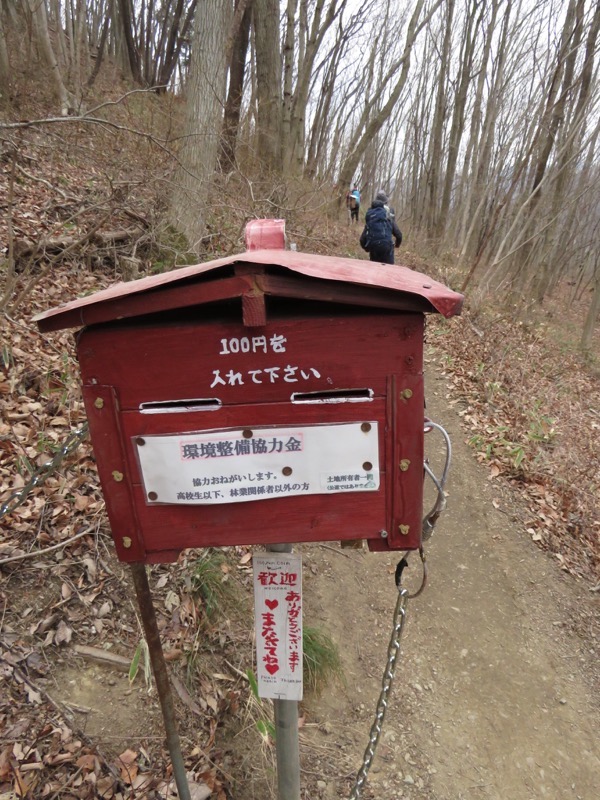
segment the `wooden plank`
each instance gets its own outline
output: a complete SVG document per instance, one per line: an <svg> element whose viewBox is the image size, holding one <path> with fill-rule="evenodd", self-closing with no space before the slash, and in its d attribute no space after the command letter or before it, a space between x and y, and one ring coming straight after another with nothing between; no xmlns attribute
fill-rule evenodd
<svg viewBox="0 0 600 800"><path fill-rule="evenodd" d="M177 548L269 543L280 541L310 541L343 540L378 536L386 521L386 474L390 466L388 451L388 435L385 423L385 400L380 398L372 402L331 405L305 405L292 407L286 403L223 409L218 415L206 414L207 424L226 427L298 426L379 420L380 491L365 493L355 492L342 495L303 495L215 505L167 505L147 504L133 446L128 447L128 469L134 480L134 495L148 558L157 561L156 552ZM132 442L137 436L166 431L163 424L155 424L148 430L148 416L133 412L123 414L123 432L126 442ZM170 414L168 428L170 433L200 430L198 417L175 422Z"/></svg>
<svg viewBox="0 0 600 800"><path fill-rule="evenodd" d="M436 311L427 299L413 294L399 292L393 294L386 290L328 281L317 281L272 274L256 276L256 281L265 294L282 297L361 306L369 308L383 308L392 310L414 312L433 312Z"/></svg>
<svg viewBox="0 0 600 800"><path fill-rule="evenodd" d="M276 319L259 331L248 330L240 320L234 323L173 322L168 325L149 325L87 329L78 337L78 357L84 380L117 387L121 408L138 409L141 403L216 398L225 405L290 400L292 393L339 389L371 389L378 395L384 395L387 375L397 371L416 373L422 371L422 314L400 314L396 316L363 313L358 315L331 314L321 317Z"/></svg>
<svg viewBox="0 0 600 800"><path fill-rule="evenodd" d="M125 440L121 429L115 390L110 386L91 385L83 388L83 397L102 489L111 526L111 531L119 559L128 562L141 562L145 558L142 534L136 517L131 485L132 474L127 467L125 452Z"/></svg>
<svg viewBox="0 0 600 800"><path fill-rule="evenodd" d="M438 311L448 317L461 312L463 296L421 273L401 266L374 264L368 261L279 250L261 250L241 254L119 284L38 315L34 318L41 330L47 331L85 324L81 320L102 321L128 316L127 305L135 299L165 291L174 284L183 285L182 308L186 305L185 295L193 284L199 286L199 294L193 303L210 302L208 296L204 297L202 292L213 283L205 278L207 274L219 275L221 270L248 266L278 273L288 272L312 287L329 283L333 284L335 295L331 300L383 307L388 307L388 298L399 293L422 299L426 306L418 306L416 310ZM339 286L354 287L357 293L342 295ZM165 294L166 308L172 308L173 304L168 299L170 294ZM99 307L108 307L112 312L98 311ZM286 285L281 284L282 291L292 291ZM124 304L111 305L118 300L125 300ZM401 308L410 308L404 299ZM89 316L91 308L97 309ZM235 289L230 296L237 296ZM317 299L325 299L320 293Z"/></svg>
<svg viewBox="0 0 600 800"><path fill-rule="evenodd" d="M243 322L246 327L264 327L267 323L267 319L264 292L258 291L253 291L242 296L242 310Z"/></svg>
<svg viewBox="0 0 600 800"><path fill-rule="evenodd" d="M240 309L227 307L218 319L172 319L168 323L100 326L85 329L78 338L78 356L84 382L84 400L113 534L120 560L152 562L169 561L180 548L281 542L368 539L371 549L405 549L419 547L422 509L423 405L422 313L344 312L338 309L321 316L312 309L311 315L277 316L260 330L248 330L241 318ZM371 421L378 422L381 483L379 491L281 497L241 502L222 502L218 505L147 504L134 439L139 436L181 434L228 429L284 427ZM235 276L251 288L261 276ZM329 402L332 392L346 396L346 402ZM354 402L362 392L371 393L372 401ZM298 402L297 394L310 397L321 402ZM399 463L410 460L410 469L400 470ZM384 541L379 531L389 531ZM408 535L399 527L408 525Z"/></svg>
<svg viewBox="0 0 600 800"><path fill-rule="evenodd" d="M132 318L153 313L215 302L234 297L241 297L252 285L251 278L242 275L205 282L161 288L138 295L130 295L106 300L101 303L83 306L38 320L38 325L41 332L47 332L70 327L79 327Z"/></svg>

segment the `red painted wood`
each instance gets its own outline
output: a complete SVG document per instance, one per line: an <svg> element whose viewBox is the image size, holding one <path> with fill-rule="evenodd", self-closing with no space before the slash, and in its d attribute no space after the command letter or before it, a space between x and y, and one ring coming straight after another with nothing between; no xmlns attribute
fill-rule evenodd
<svg viewBox="0 0 600 800"><path fill-rule="evenodd" d="M193 303L215 302L211 287L213 280L230 276L232 264L263 264L269 273L278 274L287 272L293 275L302 276L307 280L307 296L312 296L318 283L334 282L362 287L369 292L374 289L383 290L392 296L399 292L421 298L435 310L447 317L460 313L464 297L425 275L405 267L379 264L375 267L370 261L323 256L282 250L257 250L125 283L120 283L108 289L42 313L34 318L41 330L48 331L128 316L150 312L145 310L144 299L140 299L141 306L127 307L134 296L149 297L158 290L177 283L184 283L182 305L191 305L184 299L193 284L199 287ZM89 310L108 303L113 304L110 312ZM233 283L230 296L240 296L238 285ZM152 312L160 311L160 300L158 297L151 307ZM174 308L167 293L165 297L165 308ZM114 301L129 298L124 304L115 304Z"/></svg>
<svg viewBox="0 0 600 800"><path fill-rule="evenodd" d="M420 545L421 537L423 493L424 421L424 386L422 376L406 374L402 376L394 375L390 380L390 403L393 416L393 425L391 433L393 453L394 476L392 490L392 523L389 530L388 546L392 549L415 548ZM408 467L402 470L401 465Z"/></svg>
<svg viewBox="0 0 600 800"><path fill-rule="evenodd" d="M128 449L128 473L132 478L140 522L148 552L159 551L167 541L170 547L201 547L218 545L355 539L376 536L386 527L386 471L391 468L387 454L387 439L385 423L385 401L380 399L373 402L318 406L281 403L227 407L218 412L190 414L189 420L176 422L170 414L168 420L160 421L151 415L128 412L123 416L124 438L131 443ZM381 491L374 493L351 493L344 496L318 495L290 497L219 505L194 506L146 504L133 441L138 436L150 435L157 431L174 433L183 431L182 424L190 431L204 429L208 416L211 428L250 428L254 430L266 425L287 426L384 420L379 429L379 442L381 465Z"/></svg>
<svg viewBox="0 0 600 800"><path fill-rule="evenodd" d="M243 324L247 327L259 327L267 325L267 317L264 294L258 290L253 292L242 295L242 312Z"/></svg>
<svg viewBox="0 0 600 800"><path fill-rule="evenodd" d="M460 312L463 296L408 268L264 248L116 286L38 316L40 330L87 325L78 337L78 354L91 433L117 551L121 560L155 562L172 560L181 548L236 544L336 540L366 538L372 550L415 549L420 543L423 488L423 312L436 310L448 317ZM231 428L333 424L376 420L379 427L381 484L378 491L274 498L249 502L190 506L147 503L133 438L141 435L188 433ZM362 390L372 393L372 402L301 404L292 401L297 394L339 392ZM201 405L203 400L214 408L181 412L182 406ZM263 248L268 228L257 227L257 238ZM164 403L180 410L167 414Z"/></svg>
<svg viewBox="0 0 600 800"><path fill-rule="evenodd" d="M258 220L250 220L247 224L245 230L245 237L246 249L250 251L266 249L279 249L283 250L285 247L285 220L281 219L260 219Z"/></svg>
<svg viewBox="0 0 600 800"><path fill-rule="evenodd" d="M419 296L403 292L392 294L384 290L370 289L345 284L341 282L315 283L309 283L304 279L279 275L265 275L257 276L256 281L265 294L273 296L361 306L368 308L378 308L411 312L434 312L435 309L428 300Z"/></svg>
<svg viewBox="0 0 600 800"><path fill-rule="evenodd" d="M78 340L78 356L84 380L117 387L122 409L137 409L141 403L185 399L217 398L225 404L289 401L292 393L322 390L369 388L379 396L385 395L387 376L396 372L412 374L422 372L422 343L423 317L419 314L369 313L349 316L341 313L318 316L312 311L313 317L281 317L262 329L250 331L238 320L213 323L201 321L88 329L83 331ZM258 352L220 354L225 339L227 350L233 340L247 340L252 350L253 338L267 340L266 353L257 345ZM276 352L270 344L275 336L286 352ZM278 374L266 372L277 368Z"/></svg>
<svg viewBox="0 0 600 800"><path fill-rule="evenodd" d="M129 562L144 561L146 556L142 531L138 522L132 494L133 490L132 476L128 467L125 453L127 446L121 427L117 401L114 388L109 386L89 385L83 387L83 397L92 440L97 460L98 471L117 553L120 560Z"/></svg>
<svg viewBox="0 0 600 800"><path fill-rule="evenodd" d="M182 286L178 285L155 290L150 293L109 297L101 303L90 305L67 304L70 308L65 307L64 312L44 318L39 318L38 326L42 333L67 327L87 326L198 305L242 296L253 283L249 277L222 277L214 281Z"/></svg>
<svg viewBox="0 0 600 800"><path fill-rule="evenodd" d="M113 423L113 439L122 439L125 456L124 470L131 506L126 510L110 501L107 506L115 540L133 525L143 542L143 560L152 561L171 560L175 550L185 547L366 538L374 549L407 549L419 547L422 500L423 400L422 355L422 314L377 313L318 315L311 309L311 316L276 320L250 333L241 323L198 321L102 327L85 330L78 339L78 354L88 398L93 398L99 384L115 386L119 428ZM241 503L201 506L146 504L133 439L138 436L260 426L287 426L372 421L379 422L381 483L379 492L287 497ZM334 391L352 389L373 390L373 402L303 404L291 402L293 392ZM176 413L141 413L140 404L170 401L207 399L213 397L222 401L221 409ZM110 477L115 457L113 443L91 429L106 496L114 491ZM216 368L224 378L229 372L242 376L243 384L210 386ZM258 336L268 352L240 352L243 337L252 351L252 335ZM124 551L121 545L118 555L124 560L140 560L138 551ZM293 384L280 378L291 368L298 366ZM409 459L415 468L402 473L398 460ZM279 380L267 380L268 370L278 370ZM409 536L399 534L399 525L409 525ZM256 383L250 376L259 372L265 383ZM389 534L386 540L380 537L382 529ZM398 388L391 389L393 375ZM401 395L409 389L410 399Z"/></svg>

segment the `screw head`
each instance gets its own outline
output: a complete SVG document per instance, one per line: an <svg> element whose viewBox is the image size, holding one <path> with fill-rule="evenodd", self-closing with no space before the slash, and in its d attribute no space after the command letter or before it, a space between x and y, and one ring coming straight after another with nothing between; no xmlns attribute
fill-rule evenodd
<svg viewBox="0 0 600 800"><path fill-rule="evenodd" d="M117 482L122 482L124 478L124 474L117 470L113 470L112 475L113 479Z"/></svg>
<svg viewBox="0 0 600 800"><path fill-rule="evenodd" d="M289 476L291 475L293 471L291 467L287 466L282 469L282 474L285 476Z"/></svg>
<svg viewBox="0 0 600 800"><path fill-rule="evenodd" d="M387 538L389 534L388 533L386 530L381 530L380 533L380 537L383 538Z"/></svg>
<svg viewBox="0 0 600 800"><path fill-rule="evenodd" d="M126 536L122 538L122 543L123 547L127 549L131 548L132 544L132 539Z"/></svg>
<svg viewBox="0 0 600 800"><path fill-rule="evenodd" d="M102 409L104 406L104 402L103 398L99 397L97 397L94 401L94 406L98 409Z"/></svg>
<svg viewBox="0 0 600 800"><path fill-rule="evenodd" d="M400 534L404 536L408 535L410 530L410 526L401 524L400 526L399 524L399 530Z"/></svg>
<svg viewBox="0 0 600 800"><path fill-rule="evenodd" d="M402 391L402 397L407 400L413 397L413 392L411 389L407 388Z"/></svg>
<svg viewBox="0 0 600 800"><path fill-rule="evenodd" d="M399 467L402 472L406 472L409 468L411 463L409 459L402 459L400 462Z"/></svg>
<svg viewBox="0 0 600 800"><path fill-rule="evenodd" d="M142 437L137 437L135 440L136 444L139 446L144 446L145 444L145 439Z"/></svg>
<svg viewBox="0 0 600 800"><path fill-rule="evenodd" d="M158 498L158 496L156 492L152 491L148 493L148 499L151 501L156 501Z"/></svg>
<svg viewBox="0 0 600 800"><path fill-rule="evenodd" d="M365 432L365 433L370 431L372 426L371 425L370 423L366 422L365 422L361 424L361 431Z"/></svg>

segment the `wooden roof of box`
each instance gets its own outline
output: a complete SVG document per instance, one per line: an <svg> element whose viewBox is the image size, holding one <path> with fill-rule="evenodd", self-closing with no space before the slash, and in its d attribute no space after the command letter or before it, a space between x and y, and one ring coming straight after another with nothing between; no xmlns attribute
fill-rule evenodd
<svg viewBox="0 0 600 800"><path fill-rule="evenodd" d="M248 250L239 254L128 282L120 282L106 289L41 313L34 318L42 332L109 322L226 300L237 297L244 302L244 322L249 325L265 324L259 308L265 296L282 297L377 308L424 312L438 312L447 317L460 314L464 296L423 274L406 267L376 263L364 260L318 255L280 249L283 241L275 233L255 225L262 247L271 244L274 249L255 249L251 240Z"/></svg>

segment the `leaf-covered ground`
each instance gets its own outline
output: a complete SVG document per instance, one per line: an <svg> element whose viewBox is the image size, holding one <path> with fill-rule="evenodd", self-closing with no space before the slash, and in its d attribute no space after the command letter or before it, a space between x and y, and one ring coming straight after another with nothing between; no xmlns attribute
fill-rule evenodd
<svg viewBox="0 0 600 800"><path fill-rule="evenodd" d="M474 321L468 314L456 324L435 331L440 335L436 340L444 351L443 366L456 395L453 403L457 406L479 460L489 465L489 479L506 481L526 498L530 512L523 523L535 542L553 553L565 570L594 584L600 579L600 380L577 353L576 342L569 337L577 311L568 305L568 298L560 296L553 301L553 311L539 314L541 321L526 324L497 315L479 315Z"/></svg>
<svg viewBox="0 0 600 800"><path fill-rule="evenodd" d="M31 318L40 311L114 283L132 266L141 274L156 267L166 250L155 250L158 234L154 225L162 206L158 168L148 178L145 160L157 155L150 144L133 150L119 182L115 176L124 143L117 136L74 129L70 132L32 134L1 162L0 200L7 211L0 224L3 241L12 241L18 270L11 298L26 290L21 302L2 317L0 389L0 503L11 503L0 524L0 797L89 798L158 798L167 796L172 783L159 719L144 716L147 695L142 654L136 679L130 684L127 674L141 639L128 572L114 557L91 445L87 437L61 458L60 449L85 421L71 331L40 336ZM595 590L600 584L600 447L600 387L597 373L577 356L576 337L587 296L572 304L566 291L525 321L486 311L447 323L433 320L427 336L435 346L476 458L489 465L489 480L521 492L530 511L524 522L536 544L552 552L566 571ZM186 764L198 797L231 797L232 753L215 744L217 727L247 728L251 697L242 667L251 665L250 610L239 620L234 612L212 620L194 577L198 553L188 552L174 565L153 568L152 584L165 651L169 660L186 746ZM104 677L106 691L120 689L116 701L137 725L129 740L125 734L106 740L86 732L86 710L64 701L63 677L71 667L81 672L94 655L109 654L124 672L121 681ZM292 220L299 249L359 256L356 230L331 222L326 232L318 228L319 209ZM249 553L238 547L220 564L221 582L234 585L242 598L249 594ZM210 238L211 253L240 247L244 208L231 197L228 236ZM445 273L405 250L405 261L444 280ZM34 486L31 479L51 460L56 466ZM129 233L124 239L109 238L116 230ZM222 205L214 211L215 220L224 218Z"/></svg>

